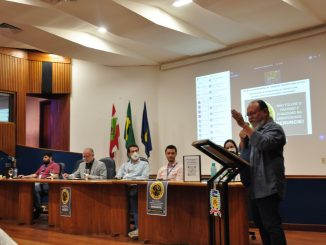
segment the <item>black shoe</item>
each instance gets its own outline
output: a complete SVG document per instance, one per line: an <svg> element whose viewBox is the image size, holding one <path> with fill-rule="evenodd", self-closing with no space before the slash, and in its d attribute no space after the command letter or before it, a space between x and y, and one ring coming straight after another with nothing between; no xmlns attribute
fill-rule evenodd
<svg viewBox="0 0 326 245"><path fill-rule="evenodd" d="M38 219L40 216L42 212L42 209L40 208L38 209L36 209L33 213L33 217L34 219Z"/></svg>

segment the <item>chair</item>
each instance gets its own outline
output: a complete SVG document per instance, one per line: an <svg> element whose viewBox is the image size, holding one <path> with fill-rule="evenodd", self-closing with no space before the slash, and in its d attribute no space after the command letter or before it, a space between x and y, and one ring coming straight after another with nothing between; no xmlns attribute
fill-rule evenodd
<svg viewBox="0 0 326 245"><path fill-rule="evenodd" d="M58 177L59 179L63 179L63 174L65 170L65 163L59 162L61 163L56 163L59 165L60 169Z"/></svg>
<svg viewBox="0 0 326 245"><path fill-rule="evenodd" d="M103 162L106 166L107 170L107 179L113 179L115 177L116 173L116 167L115 162L112 158L108 157L106 157L99 160L99 161Z"/></svg>
<svg viewBox="0 0 326 245"><path fill-rule="evenodd" d="M85 160L81 159L77 161L76 162L74 165L73 173L74 172L78 169L78 168L80 164L80 163L84 161Z"/></svg>
<svg viewBox="0 0 326 245"><path fill-rule="evenodd" d="M140 160L143 161L147 162L148 163L149 162L147 158L143 157L139 157Z"/></svg>

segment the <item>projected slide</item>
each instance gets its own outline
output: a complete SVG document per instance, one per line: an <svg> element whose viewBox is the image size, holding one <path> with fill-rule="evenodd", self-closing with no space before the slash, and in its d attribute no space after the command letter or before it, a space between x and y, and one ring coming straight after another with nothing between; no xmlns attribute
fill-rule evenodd
<svg viewBox="0 0 326 245"><path fill-rule="evenodd" d="M258 87L245 89L241 90L241 107L243 115L246 115L246 109L249 102L255 99L262 99L271 105L274 110L275 116L275 121L282 126L287 136L296 135L303 135L312 134L311 110L310 89L310 82L308 78L304 80L301 80Z"/></svg>
<svg viewBox="0 0 326 245"><path fill-rule="evenodd" d="M225 140L232 137L231 114L230 112L231 108L230 81L230 71L227 71L200 77L196 77L196 90L197 112L197 139L209 139L218 144L223 144Z"/></svg>

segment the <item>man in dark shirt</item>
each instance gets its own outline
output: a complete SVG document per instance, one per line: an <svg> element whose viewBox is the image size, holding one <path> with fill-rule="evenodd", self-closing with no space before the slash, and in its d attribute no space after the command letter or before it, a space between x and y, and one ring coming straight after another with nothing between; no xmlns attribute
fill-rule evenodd
<svg viewBox="0 0 326 245"><path fill-rule="evenodd" d="M242 128L242 132L249 138L249 143L251 147L250 158L250 184L249 191L254 222L259 229L262 240L264 245L285 245L286 241L279 212L279 204L283 197L285 186L285 172L284 165L283 148L286 142L286 138L282 127L274 122L270 116L267 104L261 100L254 100L248 106L247 111L247 115L253 128L244 122L243 116L235 110L232 110L232 115L238 125Z"/></svg>

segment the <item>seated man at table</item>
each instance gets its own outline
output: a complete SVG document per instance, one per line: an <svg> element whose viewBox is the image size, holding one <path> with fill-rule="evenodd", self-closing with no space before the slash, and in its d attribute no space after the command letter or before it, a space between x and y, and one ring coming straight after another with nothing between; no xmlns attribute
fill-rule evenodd
<svg viewBox="0 0 326 245"><path fill-rule="evenodd" d="M168 163L159 169L157 175L157 179L160 180L179 181L183 181L183 165L176 162L177 150L177 148L173 145L168 145L165 150L165 155L168 162Z"/></svg>
<svg viewBox="0 0 326 245"><path fill-rule="evenodd" d="M137 144L133 144L128 146L128 151L129 161L125 163L124 162L118 171L116 178L119 179L140 180L149 179L149 165L147 161L140 160L139 153L139 148ZM130 185L128 193L129 195L130 209L133 215L134 219L134 224L135 230L128 233L129 237L133 239L138 237L138 194L137 185Z"/></svg>
<svg viewBox="0 0 326 245"><path fill-rule="evenodd" d="M91 148L85 148L83 152L83 162L80 163L79 166L76 171L69 175L70 174L64 173L63 176L64 178L73 179L78 178L85 179L85 174L89 175L88 176L88 179L106 179L107 177L107 169L104 163L95 159L94 156L94 150Z"/></svg>
<svg viewBox="0 0 326 245"><path fill-rule="evenodd" d="M40 167L35 173L28 175L20 175L17 177L22 178L35 178L44 179L48 178L52 175L56 178L58 177L60 170L60 166L52 160L52 152L48 152L43 155L43 163ZM43 194L47 194L48 192L48 184L46 183L35 183L34 200L34 215L33 213L34 218L38 218L41 214L42 210L41 205L41 195Z"/></svg>

